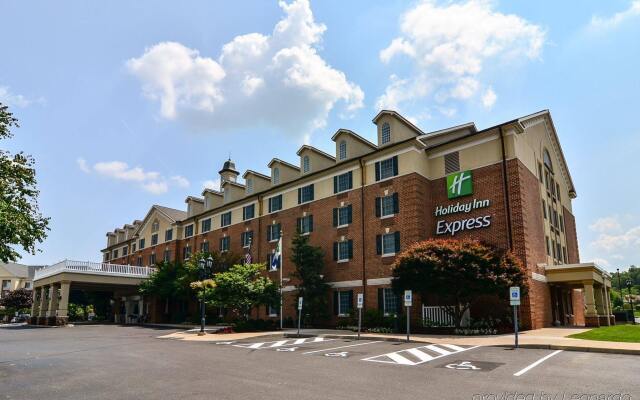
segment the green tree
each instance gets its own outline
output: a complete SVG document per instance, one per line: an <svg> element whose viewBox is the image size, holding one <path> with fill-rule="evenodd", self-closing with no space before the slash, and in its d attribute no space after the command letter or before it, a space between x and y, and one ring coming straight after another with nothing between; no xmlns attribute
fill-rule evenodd
<svg viewBox="0 0 640 400"><path fill-rule="evenodd" d="M499 295L506 299L509 286L520 286L524 295L526 291L525 271L518 259L509 252L504 252L471 240L438 240L421 241L408 248L397 257L394 267L392 285L395 291L399 293L405 290L412 290L424 296L428 293L437 296L446 312L455 319L458 328L464 314L472 300L482 295Z"/></svg>
<svg viewBox="0 0 640 400"><path fill-rule="evenodd" d="M273 304L279 304L279 294L277 285L261 273L265 268L265 264L236 264L229 268L228 271L216 273L211 281L196 282L191 285L193 289L200 291L204 285L205 300L208 305L227 308L243 319L247 319L252 308L260 305Z"/></svg>
<svg viewBox="0 0 640 400"><path fill-rule="evenodd" d="M16 290L8 292L4 297L0 299L0 305L6 308L11 314L16 311L25 311L31 308L32 304L32 290L21 288Z"/></svg>
<svg viewBox="0 0 640 400"><path fill-rule="evenodd" d="M327 320L329 316L328 311L327 294L329 287L325 280L323 275L324 265L324 252L320 247L316 247L309 244L309 237L296 233L292 241L292 250L291 260L294 264L296 268L292 276L297 279L298 283L296 286L298 296L304 298L304 312L307 317L305 322L313 325L321 323ZM296 310L297 308L297 298L296 300Z"/></svg>
<svg viewBox="0 0 640 400"><path fill-rule="evenodd" d="M20 247L25 251L35 255L36 249L36 243L42 243L47 235L49 219L42 216L39 211L37 200L39 193L36 187L35 161L32 157L21 152L14 154L4 150L0 150L0 261L4 262L15 261L20 257L16 247ZM8 111L8 107L0 102L0 140L12 138L11 127L19 127L17 119Z"/></svg>

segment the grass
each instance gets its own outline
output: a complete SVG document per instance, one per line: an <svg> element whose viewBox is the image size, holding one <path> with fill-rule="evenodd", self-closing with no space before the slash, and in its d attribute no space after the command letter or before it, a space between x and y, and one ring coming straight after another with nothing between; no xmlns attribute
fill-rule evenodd
<svg viewBox="0 0 640 400"><path fill-rule="evenodd" d="M640 343L640 325L632 325L619 325L595 328L585 332L571 335L568 336L571 338L603 341L624 342L629 342Z"/></svg>

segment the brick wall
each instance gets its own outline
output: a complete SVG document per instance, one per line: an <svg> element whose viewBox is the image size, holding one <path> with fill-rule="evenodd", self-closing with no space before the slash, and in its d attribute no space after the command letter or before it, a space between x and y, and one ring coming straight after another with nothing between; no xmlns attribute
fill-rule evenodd
<svg viewBox="0 0 640 400"><path fill-rule="evenodd" d="M567 244L568 262L571 264L580 262L578 244L576 228L575 218L572 213L563 206L563 212L566 238Z"/></svg>

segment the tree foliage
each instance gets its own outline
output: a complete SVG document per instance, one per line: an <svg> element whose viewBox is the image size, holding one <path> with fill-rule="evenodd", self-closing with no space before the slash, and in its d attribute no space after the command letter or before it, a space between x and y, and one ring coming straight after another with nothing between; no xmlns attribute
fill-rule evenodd
<svg viewBox="0 0 640 400"><path fill-rule="evenodd" d="M39 193L36 187L35 161L32 157L21 152L12 155L10 152L0 149L0 261L5 262L15 261L20 257L16 246L32 254L36 253L36 243L42 243L46 237L48 228L49 218L45 218L39 211L37 200ZM19 127L17 119L8 111L8 107L0 102L0 140L12 138L11 127Z"/></svg>
<svg viewBox="0 0 640 400"><path fill-rule="evenodd" d="M9 292L3 296L0 300L0 305L8 309L15 311L31 308L32 304L32 290L22 288Z"/></svg>
<svg viewBox="0 0 640 400"><path fill-rule="evenodd" d="M258 305L275 304L279 304L279 293L277 285L267 277L262 276L261 272L265 270L265 264L237 264L230 267L228 271L216 273L213 278L213 283L205 286L204 293L207 304L214 306L227 308L241 317L248 318L250 310ZM197 287L202 285L194 284L193 287Z"/></svg>
<svg viewBox="0 0 640 400"><path fill-rule="evenodd" d="M329 317L328 311L327 294L329 287L323 276L324 264L324 252L320 247L316 247L309 244L309 236L297 234L293 237L291 252L292 250L291 260L294 264L297 270L291 275L299 281L296 287L299 296L304 298L304 314L308 316L308 323L315 324L321 323Z"/></svg>
<svg viewBox="0 0 640 400"><path fill-rule="evenodd" d="M524 295L526 291L526 273L518 259L511 252L504 252L472 240L442 240L436 239L416 243L398 256L394 265L392 285L395 291L412 290L420 294L424 297L428 294L436 295L447 312L455 319L458 328L463 316L472 300L482 295L498 295L506 299L509 286L520 286Z"/></svg>

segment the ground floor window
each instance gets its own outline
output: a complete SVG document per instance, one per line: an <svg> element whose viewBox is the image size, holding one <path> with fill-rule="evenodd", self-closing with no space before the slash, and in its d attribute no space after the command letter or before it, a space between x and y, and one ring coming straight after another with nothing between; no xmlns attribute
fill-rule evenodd
<svg viewBox="0 0 640 400"><path fill-rule="evenodd" d="M267 309L269 318L270 317L277 317L279 314L279 307L274 306L272 305L268 305Z"/></svg>
<svg viewBox="0 0 640 400"><path fill-rule="evenodd" d="M383 312L385 316L390 316L398 314L398 308L399 302L398 295L395 294L391 288L383 288L382 291L382 304Z"/></svg>
<svg viewBox="0 0 640 400"><path fill-rule="evenodd" d="M334 313L339 316L347 316L351 313L352 309L353 301L353 293L352 289L347 291L338 291L334 292Z"/></svg>

